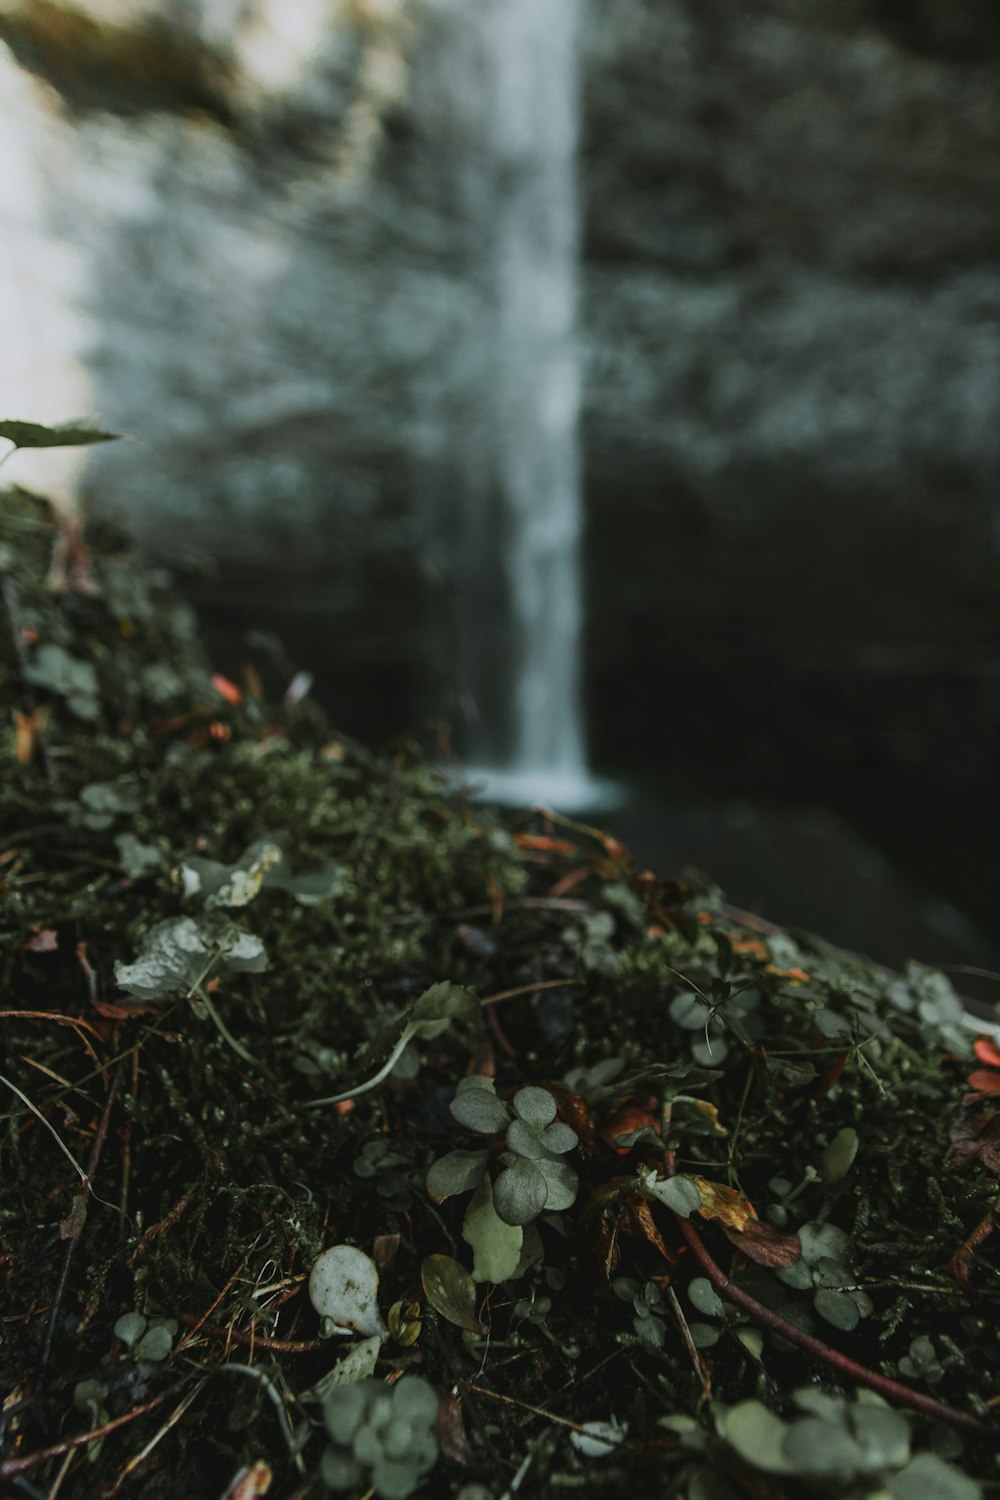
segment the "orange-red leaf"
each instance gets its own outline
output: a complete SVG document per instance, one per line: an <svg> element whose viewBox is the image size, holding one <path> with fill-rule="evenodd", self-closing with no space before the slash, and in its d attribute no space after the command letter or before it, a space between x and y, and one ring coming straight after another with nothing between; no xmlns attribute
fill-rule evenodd
<svg viewBox="0 0 1000 1500"><path fill-rule="evenodd" d="M236 684L222 674L214 674L211 679L212 686L219 695L230 705L236 705L241 701L242 691Z"/></svg>
<svg viewBox="0 0 1000 1500"><path fill-rule="evenodd" d="M700 1212L703 1217L719 1221L724 1226L741 1232L749 1221L757 1219L756 1212L752 1204L737 1190L724 1185L712 1182L698 1175L686 1174L688 1180L696 1186L701 1200Z"/></svg>
<svg viewBox="0 0 1000 1500"><path fill-rule="evenodd" d="M1000 1050L991 1038L983 1036L976 1039L973 1045L975 1053L978 1059L985 1064L1000 1068Z"/></svg>

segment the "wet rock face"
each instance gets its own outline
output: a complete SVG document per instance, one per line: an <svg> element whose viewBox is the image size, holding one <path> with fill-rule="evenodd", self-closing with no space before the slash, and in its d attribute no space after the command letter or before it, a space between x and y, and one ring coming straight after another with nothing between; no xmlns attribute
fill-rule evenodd
<svg viewBox="0 0 1000 1500"><path fill-rule="evenodd" d="M899 704L907 747L883 724L869 753L880 763L944 767L967 761L933 711L935 674L956 672L965 729L978 701L980 743L996 744L995 681L985 658L987 596L997 573L995 487L1000 449L996 394L1000 377L1000 219L988 183L1000 144L997 27L983 8L964 12L965 27L937 25L947 7L899 7L886 0L752 6L613 0L591 13L585 115L588 400L585 429L592 545L591 664L598 699L614 705L613 720L653 686L698 705L684 732L705 748L724 735L749 679L771 704L826 696L830 719L858 717L872 739L871 710L901 673L911 686L912 708ZM826 765L821 711L795 726L781 708L761 752ZM694 649L704 676L700 692L685 659ZM834 758L857 761L858 741ZM653 731L641 709L629 722Z"/></svg>
<svg viewBox="0 0 1000 1500"><path fill-rule="evenodd" d="M697 652L734 674L795 662L798 670L872 671L872 661L945 672L986 638L979 601L994 584L1000 376L1000 227L992 181L1000 140L1000 36L989 0L957 7L887 0L770 0L739 8L720 0L588 0L583 55L585 466L591 554L589 664L597 701L612 680L664 685L673 651ZM18 377L4 399L19 415L51 421L88 410L142 441L88 459L87 484L103 507L127 511L148 542L167 551L196 544L225 557L230 582L205 589L234 629L268 612L357 687L358 728L384 672L399 725L443 701L427 660L447 654L454 536L470 451L489 437L490 413L476 396L491 362L470 212L455 189L455 160L474 138L449 93L449 75L474 64L454 42L462 0L246 0L174 6L170 62L147 46L167 8L150 0L89 0L75 8L34 0L13 11L35 22L15 35L4 13L0 90L20 145L6 152L5 241L15 260L5 327ZM67 75L70 57L86 57L86 77ZM142 77L156 55L161 69L144 94ZM9 477L50 481L11 464Z"/></svg>

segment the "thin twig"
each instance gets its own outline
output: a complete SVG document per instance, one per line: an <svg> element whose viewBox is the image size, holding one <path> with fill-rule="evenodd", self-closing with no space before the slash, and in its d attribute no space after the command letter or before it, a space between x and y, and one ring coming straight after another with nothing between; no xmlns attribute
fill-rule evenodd
<svg viewBox="0 0 1000 1500"><path fill-rule="evenodd" d="M67 1239L63 1260L47 1323L40 1366L45 1370L51 1354L58 1314L67 1283L71 1262L78 1243L83 1220ZM121 1064L118 1064L111 1076L103 1109L89 1155L86 1172L83 1179L85 1193L93 1193L92 1183L98 1167L108 1131L112 1107L117 1094L121 1073ZM86 1197L81 1206L86 1212Z"/></svg>
<svg viewBox="0 0 1000 1500"><path fill-rule="evenodd" d="M982 1436L990 1429L973 1414L955 1409L861 1365L819 1339L800 1330L734 1284L711 1256L694 1225L680 1214L674 1214L677 1225L688 1246L717 1291L728 1300L748 1313L754 1320L814 1355L846 1378L874 1390L890 1401L910 1408L954 1428ZM671 1153L665 1153L668 1175L673 1175L675 1168Z"/></svg>
<svg viewBox="0 0 1000 1500"><path fill-rule="evenodd" d="M40 1464L62 1457L71 1450L99 1440L159 1406L181 1391L191 1377L186 1375L183 1380L166 1391L124 1414L99 1426L31 1454L0 1461L0 1482L11 1480Z"/></svg>

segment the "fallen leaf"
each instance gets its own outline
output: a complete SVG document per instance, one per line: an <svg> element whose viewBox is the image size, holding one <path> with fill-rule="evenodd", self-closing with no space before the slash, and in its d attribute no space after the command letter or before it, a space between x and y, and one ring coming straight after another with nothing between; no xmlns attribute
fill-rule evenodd
<svg viewBox="0 0 1000 1500"><path fill-rule="evenodd" d="M970 1088L979 1093L993 1093L1000 1092L1000 1071L995 1071L988 1069L975 1070L968 1078L967 1082Z"/></svg>
<svg viewBox="0 0 1000 1500"><path fill-rule="evenodd" d="M452 1257L445 1254L436 1254L426 1258L421 1265L421 1282L429 1305L450 1323L481 1335L484 1331L475 1311L476 1295L475 1283L466 1268Z"/></svg>
<svg viewBox="0 0 1000 1500"><path fill-rule="evenodd" d="M1000 1177L1000 1114L987 1112L981 1108L982 1094L970 1094L965 1096L951 1127L950 1134L951 1146L945 1164L951 1167L969 1166L978 1161L995 1176Z"/></svg>
<svg viewBox="0 0 1000 1500"><path fill-rule="evenodd" d="M697 1188L702 1204L696 1211L706 1218L719 1221L723 1225L741 1232L750 1220L756 1219L756 1212L752 1204L737 1190L721 1184L714 1183L698 1175L686 1174L688 1180Z"/></svg>
<svg viewBox="0 0 1000 1500"><path fill-rule="evenodd" d="M212 686L218 695L231 705L237 705L242 699L241 689L229 679L221 674L217 673L212 675L211 682Z"/></svg>
<svg viewBox="0 0 1000 1500"><path fill-rule="evenodd" d="M762 1221L754 1219L749 1221L741 1231L722 1225L723 1231L732 1244L749 1259L762 1266L773 1268L788 1266L800 1260L802 1255L801 1242L798 1235L785 1233Z"/></svg>
<svg viewBox="0 0 1000 1500"><path fill-rule="evenodd" d="M978 1059L985 1064L1000 1068L1000 1050L992 1039L985 1037L978 1037L973 1044L974 1051Z"/></svg>
<svg viewBox="0 0 1000 1500"><path fill-rule="evenodd" d="M669 1265L674 1266L678 1263L681 1253L680 1247L674 1250L669 1249L654 1221L650 1202L631 1193L625 1201L625 1209L631 1233L635 1236L643 1238L654 1248Z"/></svg>
<svg viewBox="0 0 1000 1500"><path fill-rule="evenodd" d="M433 1431L443 1457L466 1468L473 1460L473 1454L465 1432L461 1401L447 1390L440 1398L437 1415L434 1420Z"/></svg>

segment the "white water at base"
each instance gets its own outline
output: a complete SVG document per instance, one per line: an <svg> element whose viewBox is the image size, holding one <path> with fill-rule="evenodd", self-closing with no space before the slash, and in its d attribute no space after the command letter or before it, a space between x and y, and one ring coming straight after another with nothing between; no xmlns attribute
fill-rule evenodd
<svg viewBox="0 0 1000 1500"><path fill-rule="evenodd" d="M488 439L474 460L481 466L470 486L469 540L463 561L468 596L463 632L493 634L493 641L466 640L466 690L480 716L472 725L468 779L487 783L486 795L508 802L546 802L560 808L581 808L607 801L608 791L588 773L581 689L583 606L581 567L580 358L577 337L579 222L577 194L579 0L491 0L466 12L465 25L474 24L481 65L472 72L480 129L470 133L463 171L465 208L476 220L474 237L488 304ZM504 588L495 591L499 619L476 598L476 580L501 566Z"/></svg>
<svg viewBox="0 0 1000 1500"><path fill-rule="evenodd" d="M523 771L485 768L474 766L468 768L457 781L467 793L477 800L494 802L507 807L540 807L563 813L607 811L620 806L625 799L625 790L619 783L594 777L585 770L581 773L549 772L531 767Z"/></svg>

